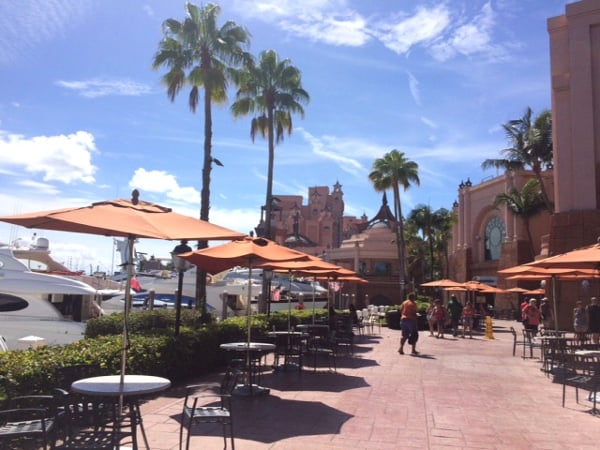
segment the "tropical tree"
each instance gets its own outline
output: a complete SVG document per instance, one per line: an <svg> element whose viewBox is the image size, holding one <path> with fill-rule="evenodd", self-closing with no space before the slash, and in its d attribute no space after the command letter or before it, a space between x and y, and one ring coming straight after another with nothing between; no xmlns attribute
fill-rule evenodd
<svg viewBox="0 0 600 450"><path fill-rule="evenodd" d="M234 117L253 115L250 128L250 135L253 143L257 134L268 140L268 162L264 237L271 239L271 217L273 204L272 195L275 144L282 141L286 132L289 136L293 131L292 114L299 114L302 119L304 115L303 104L307 104L310 100L309 94L303 89L300 70L293 65L289 59L281 60L275 50L267 50L260 53L258 61L253 58L247 60L245 65L242 69L233 72L238 89L235 102L231 105L231 111Z"/></svg>
<svg viewBox="0 0 600 450"><path fill-rule="evenodd" d="M456 220L456 217L454 213L445 208L441 208L435 211L436 218L435 222L436 224L434 232L435 233L434 244L434 250L438 255L438 259L440 266L439 278L447 278L448 276L447 271L449 266L448 243L451 237L451 233L452 227Z"/></svg>
<svg viewBox="0 0 600 450"><path fill-rule="evenodd" d="M531 259L535 259L535 254L530 227L530 219L545 209L544 201L539 182L537 179L531 179L525 184L521 190L513 187L508 193L502 193L497 195L494 203L494 207L498 207L501 205L505 205L511 213L519 217L523 222L525 226L531 253Z"/></svg>
<svg viewBox="0 0 600 450"><path fill-rule="evenodd" d="M552 119L551 110L543 110L532 122L533 111L528 107L522 117L508 122L502 125L510 145L511 146L500 151L504 158L498 159L487 159L482 164L483 169L493 168L511 171L529 169L533 171L538 182L545 207L552 214L553 206L549 198L544 181L541 174L545 170L553 167L553 152Z"/></svg>
<svg viewBox="0 0 600 450"><path fill-rule="evenodd" d="M258 61L254 58L247 58L243 69L231 71L238 88L235 101L231 106L231 111L234 117L253 115L250 128L250 135L253 143L257 134L268 140L268 155L267 184L265 206L265 216L263 236L272 240L271 219L273 207L273 198L272 194L275 150L275 144L282 142L286 131L289 136L293 130L292 114L297 114L304 118L304 111L303 104L307 104L310 100L309 94L303 89L300 70L293 65L289 59L281 60L275 50L267 50L260 53ZM259 305L259 311L264 313L268 292L266 279L263 283L262 295Z"/></svg>
<svg viewBox="0 0 600 450"><path fill-rule="evenodd" d="M249 33L234 22L228 21L219 27L217 23L221 10L217 4L208 4L200 8L191 3L185 3L186 17L182 22L171 18L164 21L162 26L163 38L159 43L152 65L153 70L165 66L168 70L161 80L167 88L168 98L173 102L180 91L186 86L190 87L188 102L190 110L195 113L200 101L201 90L204 92L203 110L204 114L204 150L202 178L200 219L208 221L210 206L210 177L213 163L220 164L211 155L212 141L212 104L224 104L227 99L226 93L228 85L228 69L240 65L247 56L245 49L249 44ZM206 313L206 272L198 270L196 285L196 296L201 309ZM198 241L198 248L207 248L207 241Z"/></svg>
<svg viewBox="0 0 600 450"><path fill-rule="evenodd" d="M437 277L443 275L443 270L447 265L447 242L450 236L450 232L453 221L453 214L445 208L441 208L433 212L430 207L426 205L418 205L409 214L407 218L407 223L413 226L422 237L424 243L427 247L428 258L429 280L433 280Z"/></svg>
<svg viewBox="0 0 600 450"><path fill-rule="evenodd" d="M404 234L404 228L400 195L400 186L406 191L412 184L420 185L417 163L406 158L404 153L394 149L382 157L374 161L371 172L368 177L376 191L380 192L388 189L392 189L394 200L394 212L397 224L396 233L396 242L398 254L400 270L400 291L401 299L405 298L405 286L407 279L406 255L405 251Z"/></svg>

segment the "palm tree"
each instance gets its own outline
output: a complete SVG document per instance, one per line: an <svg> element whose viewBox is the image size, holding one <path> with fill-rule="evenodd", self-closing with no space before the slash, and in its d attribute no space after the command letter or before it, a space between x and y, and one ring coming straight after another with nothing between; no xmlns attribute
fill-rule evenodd
<svg viewBox="0 0 600 450"><path fill-rule="evenodd" d="M210 206L210 176L213 162L220 164L211 156L212 140L212 104L224 104L227 99L226 92L228 84L227 72L229 68L241 64L248 54L243 49L249 45L249 33L234 22L228 21L220 27L216 26L221 10L217 4L208 4L200 8L190 3L185 3L186 16L183 21L168 19L163 22L163 38L159 43L159 48L154 57L152 65L153 69L165 66L168 71L162 78L162 82L166 85L168 98L172 101L185 86L191 86L188 103L190 109L194 114L200 102L200 90L204 91L203 111L204 115L204 152L202 176L200 219L208 221ZM196 284L196 297L204 314L206 311L206 273L198 269ZM198 241L198 248L207 248L207 241Z"/></svg>
<svg viewBox="0 0 600 450"><path fill-rule="evenodd" d="M529 169L533 171L539 184L544 205L549 212L553 213L553 205L549 199L543 179L541 175L543 171L553 167L553 152L552 119L551 110L543 110L532 123L533 112L528 106L523 116L519 119L512 120L502 125L511 146L500 151L506 157L502 159L487 159L482 164L483 169L493 168L511 171Z"/></svg>
<svg viewBox="0 0 600 450"><path fill-rule="evenodd" d="M430 207L426 205L418 205L409 213L407 221L413 224L421 234L426 242L428 247L429 258L429 280L435 280L436 267L439 275L447 261L443 261L441 257L446 256L442 252L448 241L453 219L453 215L445 208L441 208L433 212Z"/></svg>
<svg viewBox="0 0 600 450"><path fill-rule="evenodd" d="M253 142L257 134L268 139L268 165L264 237L271 239L272 191L275 144L283 140L286 131L289 135L293 131L292 114L299 114L302 119L305 113L302 104L307 104L310 100L309 94L302 88L301 73L288 59L281 60L275 50L268 50L260 53L258 63L254 58L247 60L244 68L233 72L238 89L235 102L231 105L231 112L235 118L251 114L255 116L251 120L250 135Z"/></svg>
<svg viewBox="0 0 600 450"><path fill-rule="evenodd" d="M530 229L530 219L543 210L545 206L538 179L530 179L523 187L520 191L514 187L507 193L502 193L497 195L494 204L494 208L504 204L514 215L519 217L523 220L526 230L531 253L531 259L535 259L535 253L533 245L533 240Z"/></svg>
<svg viewBox="0 0 600 450"><path fill-rule="evenodd" d="M454 213L445 208L441 208L435 211L435 227L434 231L435 235L434 242L434 249L438 255L438 260L440 267L439 278L448 278L447 271L449 266L448 245L448 241L450 240L452 227L456 220L456 217Z"/></svg>
<svg viewBox="0 0 600 450"><path fill-rule="evenodd" d="M368 177L376 191L380 192L388 189L392 189L394 197L394 212L397 224L396 233L396 240L400 269L400 292L402 301L405 295L405 285L407 278L405 246L404 245L404 230L400 196L400 185L404 188L405 192L412 184L420 185L420 181L418 175L418 164L406 158L403 152L394 149L382 157L374 161L371 172Z"/></svg>

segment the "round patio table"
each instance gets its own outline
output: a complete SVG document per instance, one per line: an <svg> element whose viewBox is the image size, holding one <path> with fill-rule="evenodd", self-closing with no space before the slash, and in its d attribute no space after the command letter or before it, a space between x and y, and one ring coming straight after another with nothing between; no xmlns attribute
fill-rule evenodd
<svg viewBox="0 0 600 450"><path fill-rule="evenodd" d="M273 367L275 370L280 369L285 370L289 366L295 365L300 371L302 367L301 360L303 347L305 347L306 341L310 335L308 333L300 331L272 331L267 334L267 336L275 340L276 349L275 352L275 359ZM290 362L290 358L295 357L299 360L297 364ZM283 353L284 363L280 365L278 362L279 358Z"/></svg>
<svg viewBox="0 0 600 450"><path fill-rule="evenodd" d="M258 358L259 360L263 356L275 350L276 346L270 343L252 342L234 342L221 344L220 348L227 351L234 352L245 353L245 369L248 375L245 380L245 384L236 386L232 393L236 395L245 396L268 395L271 389L259 385L255 383L255 379L254 368L252 364L252 360Z"/></svg>
<svg viewBox="0 0 600 450"><path fill-rule="evenodd" d="M132 434L135 435L137 425L139 425L145 445L146 449L150 450L140 411L138 399L141 396L165 390L170 387L171 383L168 379L160 377L143 375L123 375L123 381L121 375L108 375L81 379L72 383L71 387L71 391L82 395L112 397L130 397L129 401L132 417L131 424ZM137 440L133 440L133 450L137 450Z"/></svg>

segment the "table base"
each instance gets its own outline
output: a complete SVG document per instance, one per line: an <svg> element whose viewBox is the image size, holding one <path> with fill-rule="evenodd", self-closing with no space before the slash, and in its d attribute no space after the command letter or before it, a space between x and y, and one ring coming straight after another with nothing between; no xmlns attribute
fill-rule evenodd
<svg viewBox="0 0 600 450"><path fill-rule="evenodd" d="M270 393L270 389L265 387L260 386L256 384L247 385L241 384L235 387L232 392L233 395L242 396L258 396L267 395Z"/></svg>

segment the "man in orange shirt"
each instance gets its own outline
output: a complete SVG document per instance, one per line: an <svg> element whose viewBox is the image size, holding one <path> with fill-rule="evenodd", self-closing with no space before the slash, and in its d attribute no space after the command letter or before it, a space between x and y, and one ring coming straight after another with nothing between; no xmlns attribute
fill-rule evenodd
<svg viewBox="0 0 600 450"><path fill-rule="evenodd" d="M407 298L401 305L401 323L402 337L400 343L400 347L398 351L400 354L404 354L404 345L407 341L412 347L412 354L417 356L416 345L418 338L417 314L416 295L413 293L409 293Z"/></svg>

